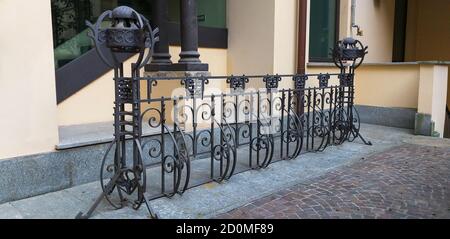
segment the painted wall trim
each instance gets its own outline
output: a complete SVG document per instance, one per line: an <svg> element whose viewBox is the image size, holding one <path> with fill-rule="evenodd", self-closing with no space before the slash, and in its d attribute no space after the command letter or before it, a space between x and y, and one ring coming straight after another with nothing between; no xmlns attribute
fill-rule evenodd
<svg viewBox="0 0 450 239"><path fill-rule="evenodd" d="M297 73L300 74L304 74L306 71L306 52L307 38L307 34L308 26L307 28L308 20L308 1L306 0L299 0L298 21L298 31L297 36L298 34L297 45L298 43L297 50Z"/></svg>

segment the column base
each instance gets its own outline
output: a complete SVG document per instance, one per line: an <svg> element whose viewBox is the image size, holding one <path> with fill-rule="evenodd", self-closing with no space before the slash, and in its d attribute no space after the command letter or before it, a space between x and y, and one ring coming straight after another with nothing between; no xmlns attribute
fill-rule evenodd
<svg viewBox="0 0 450 239"><path fill-rule="evenodd" d="M435 123L432 119L431 115L429 114L420 113L416 113L414 134L417 135L429 136L436 137L440 137L439 133L435 131Z"/></svg>
<svg viewBox="0 0 450 239"><path fill-rule="evenodd" d="M172 68L173 64L166 64L154 63L150 63L145 66L145 71L147 72L151 72L168 71L173 71Z"/></svg>
<svg viewBox="0 0 450 239"><path fill-rule="evenodd" d="M177 63L172 65L174 71L209 71L209 65L204 63Z"/></svg>
<svg viewBox="0 0 450 239"><path fill-rule="evenodd" d="M182 72L190 71L199 72L197 71L205 72L209 71L209 65L204 63L177 63L175 64L149 64L145 66L145 71L148 72L169 71L184 71Z"/></svg>

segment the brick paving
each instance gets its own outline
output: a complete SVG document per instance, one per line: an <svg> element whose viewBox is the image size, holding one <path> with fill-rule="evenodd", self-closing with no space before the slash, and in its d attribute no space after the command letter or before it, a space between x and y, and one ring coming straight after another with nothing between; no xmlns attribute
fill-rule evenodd
<svg viewBox="0 0 450 239"><path fill-rule="evenodd" d="M395 218L409 219L422 218L450 218L450 147L435 147L419 145L405 144L361 160L351 165L335 170L313 180L275 193L218 216L221 218L287 218L291 219L304 218L312 219L329 218L357 219L384 218L388 219Z"/></svg>

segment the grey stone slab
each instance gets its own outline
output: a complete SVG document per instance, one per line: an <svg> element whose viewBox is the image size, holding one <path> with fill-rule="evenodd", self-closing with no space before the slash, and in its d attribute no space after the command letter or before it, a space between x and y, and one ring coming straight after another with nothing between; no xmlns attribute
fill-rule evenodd
<svg viewBox="0 0 450 239"><path fill-rule="evenodd" d="M59 143L55 148L59 150L74 148L78 147L87 146L112 142L114 138L113 136L114 128L112 120L111 122L104 122L85 124L78 125L60 126L59 129ZM151 128L148 124L143 124L143 128L142 130L143 136L149 136L156 135L160 133L160 129Z"/></svg>
<svg viewBox="0 0 450 239"><path fill-rule="evenodd" d="M5 203L7 204L0 205L0 219L23 219L23 217L21 213L9 203Z"/></svg>
<svg viewBox="0 0 450 239"><path fill-rule="evenodd" d="M434 122L433 122L430 114L416 113L415 118L415 123L414 132L416 135L431 136L433 135L434 127Z"/></svg>
<svg viewBox="0 0 450 239"><path fill-rule="evenodd" d="M80 148L76 148L41 154L5 159L0 161L0 167L3 171L0 175L0 203L12 201L39 195L60 190L78 185L92 182L98 180L101 161L109 145L110 144L100 144L98 145L88 146ZM131 153L132 148L128 147ZM132 144L128 140L127 144Z"/></svg>
<svg viewBox="0 0 450 239"><path fill-rule="evenodd" d="M416 109L404 108L397 108L377 107L373 106L357 105L356 108L358 110L360 117L360 121L364 123L371 124L381 125L391 127L397 127L401 128L414 129L415 115L417 111Z"/></svg>
<svg viewBox="0 0 450 239"><path fill-rule="evenodd" d="M61 190L70 186L71 186L71 169L67 159L58 157L58 154L41 154L39 155L29 156L18 159L9 159L0 161L0 166L1 170L0 177L0 203L45 193L52 191Z"/></svg>
<svg viewBox="0 0 450 239"><path fill-rule="evenodd" d="M67 194L76 199L80 201L78 208L78 212L86 213L101 194L102 190L99 182L91 183L71 188L64 190ZM108 203L107 200L103 199L98 206L96 210L92 215L95 216L104 212L113 211L115 208ZM73 217L77 216L74 213Z"/></svg>
<svg viewBox="0 0 450 239"><path fill-rule="evenodd" d="M147 210L143 207L142 206L139 210L135 210L130 207L125 207L123 208L118 210L114 210L104 211L92 217L92 219L113 219L111 220L118 219L150 219L149 214L144 210Z"/></svg>
<svg viewBox="0 0 450 239"><path fill-rule="evenodd" d="M60 191L30 198L10 203L16 209L22 214L24 218L29 219L73 219L77 214L83 202L73 197L65 191Z"/></svg>
<svg viewBox="0 0 450 239"><path fill-rule="evenodd" d="M113 122L102 122L100 123L96 123L79 125L63 126L59 126L59 144L57 145L57 149L64 149L83 146L91 144L95 144L109 142L113 140L112 132L114 132Z"/></svg>
<svg viewBox="0 0 450 239"><path fill-rule="evenodd" d="M450 139L448 138L424 137L426 136L415 136L417 137L408 138L404 139L403 142L411 144L424 145L428 146L439 147L450 148Z"/></svg>

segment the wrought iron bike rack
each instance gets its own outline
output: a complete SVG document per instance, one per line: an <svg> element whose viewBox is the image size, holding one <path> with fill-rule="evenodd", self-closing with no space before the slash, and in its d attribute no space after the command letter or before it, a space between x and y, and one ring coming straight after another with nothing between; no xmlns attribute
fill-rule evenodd
<svg viewBox="0 0 450 239"><path fill-rule="evenodd" d="M131 200L133 208L137 210L144 203L152 218L158 217L147 201L159 197L171 197L197 185L213 181L220 182L230 179L234 174L248 170L265 168L275 161L296 159L301 153L322 151L330 145L337 145L360 138L365 144L372 145L361 136L359 116L354 105L354 71L363 61L367 49L359 41L349 38L339 41L331 54L341 73L333 74L261 75L251 76L206 76L164 77L140 77L140 70L150 59L158 30L152 30L147 19L128 7L119 7L101 15L96 25L88 24L100 57L115 71L114 140L107 149L101 165L100 180L102 192L94 204L86 214L79 213L76 218L89 218L104 198L115 208L122 208ZM138 61L131 65L131 77L124 76L124 66L116 61L110 62L101 47L104 43L113 55L119 52L139 52ZM183 93L165 97L155 97L153 91L161 81L179 82L184 89ZM206 180L194 182L191 177L195 169L194 164L202 166L201 170L209 170ZM204 87L214 81L229 84L229 93ZM114 24L105 30L101 30L101 24L108 17ZM306 87L307 81L314 78L318 80L318 87ZM296 89L278 87L280 83L293 82ZM157 135L144 137L143 130L158 131ZM339 84L333 86L328 82L333 78L339 79ZM248 85L263 85L262 89L248 89ZM150 194L146 190L152 186L158 188ZM158 175L149 179L147 172Z"/></svg>

